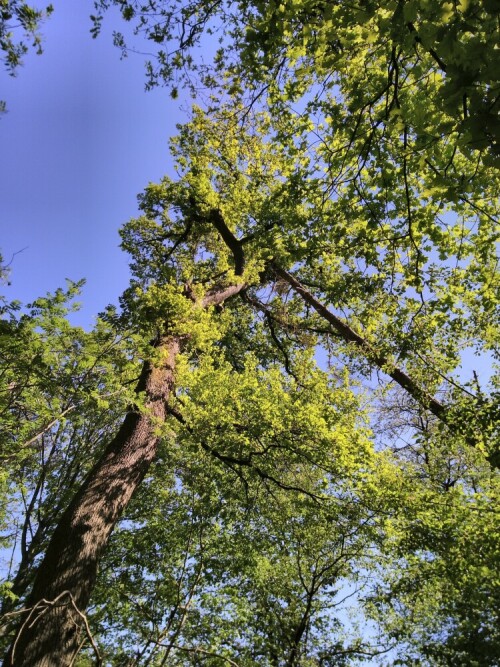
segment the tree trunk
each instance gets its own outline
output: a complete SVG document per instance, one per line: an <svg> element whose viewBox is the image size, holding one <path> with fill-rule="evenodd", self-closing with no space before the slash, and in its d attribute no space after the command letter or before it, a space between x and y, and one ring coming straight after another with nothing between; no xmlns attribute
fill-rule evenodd
<svg viewBox="0 0 500 667"><path fill-rule="evenodd" d="M131 412L126 416L120 429L90 473L63 515L54 533L38 572L15 638L5 659L4 667L62 667L70 665L81 645L86 640L83 614L95 583L100 556L117 521L144 477L156 454L158 441L157 424L164 421L166 414L166 404L172 389L175 358L181 348L180 336L164 338L158 346L164 355L164 361L159 368L145 362L136 391L145 393L147 409L143 413Z"/></svg>
<svg viewBox="0 0 500 667"><path fill-rule="evenodd" d="M3 667L67 667L73 664L74 657L87 638L83 613L88 605L96 579L98 563L114 526L147 472L156 454L158 441L157 426L165 421L168 400L173 388L176 355L181 351L182 341L186 336L163 336L157 345L163 362L159 365L144 364L136 391L146 396L146 411L128 413L120 429L90 473L68 507L55 530L37 574L15 637L3 663ZM210 289L196 306L203 308L217 305L244 290L245 283Z"/></svg>

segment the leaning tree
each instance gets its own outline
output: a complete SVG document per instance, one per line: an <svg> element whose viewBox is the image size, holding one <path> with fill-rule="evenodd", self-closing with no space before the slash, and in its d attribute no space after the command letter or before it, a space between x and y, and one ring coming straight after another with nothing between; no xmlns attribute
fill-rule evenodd
<svg viewBox="0 0 500 667"><path fill-rule="evenodd" d="M119 2L123 15L160 48L157 59L149 64L150 84L186 71L208 87L207 112L196 109L171 146L179 177L149 186L139 200L143 215L122 228L123 248L132 255L132 279L118 309L105 313L106 326L133 341L133 361L143 365L114 437L104 432L86 476L47 534L41 561L29 585L5 665L71 664L88 629L85 615L110 535L138 489L141 499L161 461L173 476L173 491L190 488L180 473L194 453L217 463L217 475L231 474L241 489L233 500L243 504L260 484L269 492L297 494L296 518L312 515L299 506L304 497L324 508L343 540L324 543L352 564L374 550L402 566L394 580L380 573L381 589L370 601L377 613L383 608L389 634L407 641L401 622L421 592L410 586L408 573L434 562L429 581L438 586L440 576L453 580L454 544L463 544L459 588L438 611L468 621L475 632L495 625L456 603L475 576L464 528L473 512L491 507L498 464L498 395L494 378L465 378L458 372L465 351L498 354L497 202L498 198L497 86L495 69L480 56L479 44L494 55L493 38L498 12L492 3L397 3L359 7L302 3L192 3L184 6ZM269 664L297 664L320 589L334 584L326 575L331 561L312 556L298 530L287 537L319 578L302 582L302 594L311 598L307 613L292 615L288 631L266 644ZM376 451L367 438L347 369L370 385L379 424L383 413L390 416L392 429L410 440L397 455ZM220 34L221 47L212 70L201 69L191 53L204 34ZM189 626L182 611L179 632L165 644L160 633L148 642L194 656L198 645L188 645L181 631ZM264 620L263 590L256 577L245 595ZM227 660L237 659L263 628L238 647L231 645ZM193 638L207 637L202 613L191 626ZM485 540L482 568L493 570L494 552ZM432 625L432 608L421 600L419 621ZM311 357L332 374L326 390ZM285 549L275 571L291 572ZM219 529L231 535L229 518ZM286 530L273 518L276 535ZM180 34L172 53L168 44Z"/></svg>

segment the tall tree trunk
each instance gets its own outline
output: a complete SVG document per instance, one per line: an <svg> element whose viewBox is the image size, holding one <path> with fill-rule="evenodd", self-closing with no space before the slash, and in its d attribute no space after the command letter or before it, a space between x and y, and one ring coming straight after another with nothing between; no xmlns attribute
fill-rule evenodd
<svg viewBox="0 0 500 667"><path fill-rule="evenodd" d="M147 398L145 411L128 413L120 429L90 473L63 515L54 533L36 577L32 591L26 605L28 610L21 620L19 629L3 664L10 667L61 667L70 665L85 636L82 613L87 606L96 578L98 562L112 530L135 490L143 479L156 454L158 441L157 424L164 421L166 414L166 404L172 389L175 359L181 348L180 337L166 337L159 345L164 361L160 368L145 362L136 392L144 392Z"/></svg>
<svg viewBox="0 0 500 667"><path fill-rule="evenodd" d="M115 524L143 479L156 455L158 442L157 426L165 421L168 400L173 388L176 355L181 351L183 336L171 335L160 340L157 345L163 363L156 366L150 363L144 364L136 391L146 396L146 409L141 412L129 412L120 429L92 470L64 513L53 535L36 576L31 594L26 604L27 611L21 618L17 632L4 661L4 667L68 667L86 638L83 613L88 605L95 582L100 558ZM214 306L237 294L245 287L244 283L209 290L197 306L203 308Z"/></svg>

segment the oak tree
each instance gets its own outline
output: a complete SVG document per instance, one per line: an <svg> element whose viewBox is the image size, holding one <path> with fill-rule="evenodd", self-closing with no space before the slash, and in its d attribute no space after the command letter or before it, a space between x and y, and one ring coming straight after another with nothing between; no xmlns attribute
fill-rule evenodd
<svg viewBox="0 0 500 667"><path fill-rule="evenodd" d="M91 619L112 664L200 664L326 665L373 655L396 641L407 647L407 659L469 659L481 635L481 656L491 665L498 648L495 607L482 603L494 598L497 526L493 511L498 479L498 375L466 377L459 371L465 352L498 358L498 88L494 36L499 13L495 3L412 2L348 5L304 2L172 3L100 2L101 11L114 4L160 49L149 67L150 83L169 81L183 70L207 88L207 109L196 108L171 145L179 179L149 185L139 200L143 214L122 229L123 248L130 253L132 278L118 309L107 310L101 328L127 342L129 369L141 367L135 392L125 391L124 419L113 437L104 431L81 484L65 508L54 513L39 567L32 567L5 665L70 664L84 643L97 649L84 612L96 588ZM377 584L364 593L367 610L386 632L386 646L374 646L360 636L345 643L335 633L333 593L372 570ZM218 33L222 41L213 68L200 67L193 50L200 39ZM469 534L478 514L484 524L480 564L475 567ZM39 424L60 424L65 416L55 410ZM444 617L448 624L439 637L435 628ZM477 593L463 604L465 590ZM5 410L12 420L17 403Z"/></svg>

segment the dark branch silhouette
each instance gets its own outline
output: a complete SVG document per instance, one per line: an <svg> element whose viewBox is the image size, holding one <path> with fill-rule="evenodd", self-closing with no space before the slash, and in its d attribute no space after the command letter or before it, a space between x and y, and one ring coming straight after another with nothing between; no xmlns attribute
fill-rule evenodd
<svg viewBox="0 0 500 667"><path fill-rule="evenodd" d="M242 247L242 242L238 240L230 230L225 222L220 210L216 209L212 209L210 216L210 220L233 255L235 267L235 275L239 276L243 275L245 263L244 253Z"/></svg>

